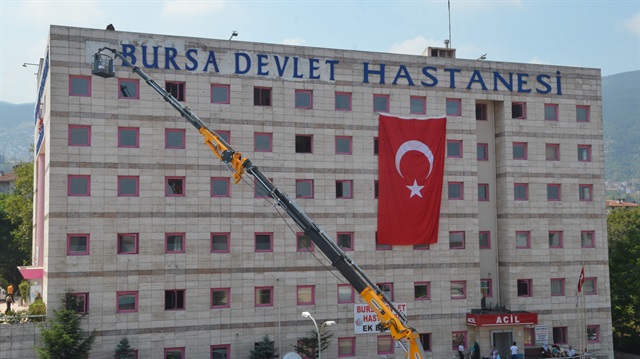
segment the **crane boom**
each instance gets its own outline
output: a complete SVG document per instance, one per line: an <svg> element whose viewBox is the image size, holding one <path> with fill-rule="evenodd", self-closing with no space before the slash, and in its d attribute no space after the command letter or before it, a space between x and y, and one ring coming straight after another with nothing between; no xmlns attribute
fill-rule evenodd
<svg viewBox="0 0 640 359"><path fill-rule="evenodd" d="M394 339L399 342L405 353L405 358L418 359L426 359L418 332L413 328L408 326L406 316L394 306L392 302L364 272L327 234L317 223L313 222L303 210L285 193L278 188L248 159L243 157L241 153L234 151L228 143L185 106L159 85L143 71L138 67L133 65L121 52L109 47L103 47L94 55L93 74L106 78L115 76L115 68L113 62L115 58L122 60L124 66L131 67L133 72L139 76L151 87L157 92L189 122L195 127L204 138L204 142L221 162L231 171L237 184L245 173L253 176L275 201L326 256L331 263L345 278L368 304L377 315L382 326L389 331ZM103 54L104 50L111 51L113 57Z"/></svg>

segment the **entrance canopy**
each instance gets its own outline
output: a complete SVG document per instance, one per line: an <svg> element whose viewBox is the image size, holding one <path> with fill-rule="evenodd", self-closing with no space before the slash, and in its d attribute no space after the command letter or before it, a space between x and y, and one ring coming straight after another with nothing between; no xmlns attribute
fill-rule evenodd
<svg viewBox="0 0 640 359"><path fill-rule="evenodd" d="M496 313L478 314L466 313L466 324L470 326L483 327L500 326L534 325L538 324L538 317L537 313L523 312L514 313L514 312L508 313Z"/></svg>

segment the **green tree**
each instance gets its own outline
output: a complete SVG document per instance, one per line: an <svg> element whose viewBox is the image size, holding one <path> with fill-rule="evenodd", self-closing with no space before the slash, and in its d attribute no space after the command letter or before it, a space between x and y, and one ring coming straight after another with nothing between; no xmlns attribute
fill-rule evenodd
<svg viewBox="0 0 640 359"><path fill-rule="evenodd" d="M130 344L128 338L124 337L120 340L120 341L116 349L114 358L119 359L134 359L135 357L134 351L130 346Z"/></svg>
<svg viewBox="0 0 640 359"><path fill-rule="evenodd" d="M640 297L638 285L640 281L640 206L633 209L619 209L610 213L607 218L609 242L609 259L611 290L612 321L613 327L614 349L627 352L640 353L640 348L637 344L640 340Z"/></svg>
<svg viewBox="0 0 640 359"><path fill-rule="evenodd" d="M268 335L265 335L260 342L256 343L254 349L250 353L250 359L277 359L278 357L275 347L274 342L270 339Z"/></svg>
<svg viewBox="0 0 640 359"><path fill-rule="evenodd" d="M71 308L77 308L77 299L68 293L63 296L63 308L59 310L54 310L54 317L41 327L41 336L45 346L35 348L39 359L81 359L88 358L89 353L96 337L95 329L85 337L80 327L80 322L83 317Z"/></svg>
<svg viewBox="0 0 640 359"><path fill-rule="evenodd" d="M33 162L24 162L13 167L17 177L13 193L0 195L0 276L5 278L16 286L22 278L16 266L28 265L31 254L32 240L33 186Z"/></svg>
<svg viewBox="0 0 640 359"><path fill-rule="evenodd" d="M298 337L297 344L293 346L298 354L303 357L318 358L319 354L318 349L318 339L317 334L315 330L309 332L307 336L303 337ZM322 351L325 351L330 345L333 337L333 333L321 331L321 337L320 339Z"/></svg>

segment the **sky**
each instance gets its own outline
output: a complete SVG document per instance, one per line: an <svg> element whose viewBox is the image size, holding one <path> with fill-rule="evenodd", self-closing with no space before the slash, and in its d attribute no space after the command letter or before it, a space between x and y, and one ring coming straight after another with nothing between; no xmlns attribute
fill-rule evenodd
<svg viewBox="0 0 640 359"><path fill-rule="evenodd" d="M640 0L450 0L450 12L447 0L232 0L94 0L58 1L0 0L0 101L15 103L32 103L36 101L36 67L27 63L37 63L44 57L50 25L57 25L103 29L112 22L116 30L145 33L221 39L229 39L234 30L239 34L233 41L243 41L297 45L314 47L421 55L428 46L444 47L444 40L449 38L458 58L477 59L486 53L486 61L530 63L597 68L606 76L640 69Z"/></svg>

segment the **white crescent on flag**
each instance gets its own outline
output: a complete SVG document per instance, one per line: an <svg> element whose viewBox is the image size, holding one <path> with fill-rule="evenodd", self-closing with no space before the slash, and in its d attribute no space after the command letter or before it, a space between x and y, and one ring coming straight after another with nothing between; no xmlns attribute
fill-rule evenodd
<svg viewBox="0 0 640 359"><path fill-rule="evenodd" d="M422 142L414 140L410 140L403 143L398 149L396 153L395 159L395 163L396 169L400 176L404 178L400 168L400 163L403 157L407 152L412 151L417 151L423 153L429 161L430 166L428 174L425 178L428 178L431 173L433 168L434 158L433 154L431 150L427 145Z"/></svg>

